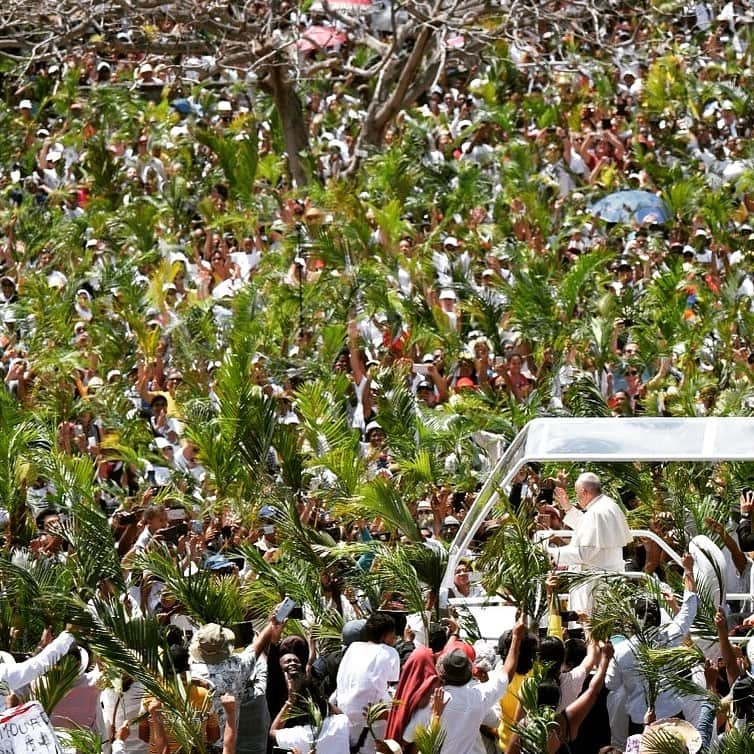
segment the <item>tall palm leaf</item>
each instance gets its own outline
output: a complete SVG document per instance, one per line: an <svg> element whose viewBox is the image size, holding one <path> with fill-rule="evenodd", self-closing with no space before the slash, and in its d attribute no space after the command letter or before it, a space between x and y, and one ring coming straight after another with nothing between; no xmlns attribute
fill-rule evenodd
<svg viewBox="0 0 754 754"><path fill-rule="evenodd" d="M73 687L79 677L80 663L77 657L69 654L65 656L52 668L47 671L35 684L33 690L33 697L39 701L47 714L51 715L57 705Z"/></svg>
<svg viewBox="0 0 754 754"><path fill-rule="evenodd" d="M182 567L176 563L166 548L150 550L139 555L134 562L135 568L155 578L165 585L166 591L180 603L188 615L201 624L212 623L229 626L244 619L246 610L241 598L241 592L237 579L231 576L216 576L208 571L201 570L194 573L184 573Z"/></svg>
<svg viewBox="0 0 754 754"><path fill-rule="evenodd" d="M362 516L371 519L379 517L394 531L399 531L413 541L420 542L421 538L417 524L406 504L404 492L396 487L392 480L378 477L361 486L357 494L347 506L339 506L335 512L346 514L350 511L351 515Z"/></svg>
<svg viewBox="0 0 754 754"><path fill-rule="evenodd" d="M442 720L437 724L431 725L425 729L423 726L418 726L414 735L414 743L419 754L442 754L447 736L446 732L442 726Z"/></svg>
<svg viewBox="0 0 754 754"><path fill-rule="evenodd" d="M412 563L409 553L405 548L395 548L379 547L369 577L373 580L380 594L398 593L408 612L420 614L427 633L429 629L427 614L425 610L427 601L424 588L419 579L416 569Z"/></svg>
<svg viewBox="0 0 754 754"><path fill-rule="evenodd" d="M483 583L488 593L492 594L499 593L515 604L536 624L546 612L548 606L542 596L542 586L552 567L546 550L540 545L533 543L528 523L523 520L523 514L516 515L509 511L506 522L486 544L479 562L479 568L484 571Z"/></svg>

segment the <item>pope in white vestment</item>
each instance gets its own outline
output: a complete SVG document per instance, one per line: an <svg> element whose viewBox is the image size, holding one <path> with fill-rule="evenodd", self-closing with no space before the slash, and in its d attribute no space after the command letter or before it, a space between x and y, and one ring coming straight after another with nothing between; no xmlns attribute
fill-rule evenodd
<svg viewBox="0 0 754 754"><path fill-rule="evenodd" d="M578 478L575 487L581 510L571 505L564 490L560 487L556 492L557 499L565 511L564 522L575 531L568 545L548 548L554 562L559 566L567 566L569 570L587 571L592 570L620 572L624 570L623 547L631 542L632 538L623 509L611 498L602 494L598 476L587 472ZM591 585L573 589L570 596L570 609L576 612L588 612L591 605Z"/></svg>

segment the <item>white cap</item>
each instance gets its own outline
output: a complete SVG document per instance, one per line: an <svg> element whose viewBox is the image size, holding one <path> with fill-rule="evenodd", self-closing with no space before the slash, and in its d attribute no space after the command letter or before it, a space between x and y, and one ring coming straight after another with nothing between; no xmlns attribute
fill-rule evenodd
<svg viewBox="0 0 754 754"><path fill-rule="evenodd" d="M62 156L62 151L53 148L47 152L46 156L49 161L53 163L59 161Z"/></svg>
<svg viewBox="0 0 754 754"><path fill-rule="evenodd" d="M454 290L447 288L441 291L439 295L439 300L457 300L457 296Z"/></svg>
<svg viewBox="0 0 754 754"><path fill-rule="evenodd" d="M176 140L182 136L188 136L189 132L188 127L184 124L173 126L170 130L169 135L172 140Z"/></svg>
<svg viewBox="0 0 754 754"><path fill-rule="evenodd" d="M24 99L19 103L18 108L19 109L27 109L31 110L32 108L32 104L30 100L28 99Z"/></svg>
<svg viewBox="0 0 754 754"><path fill-rule="evenodd" d="M232 106L230 102L226 100L220 100L217 105L217 112L232 112Z"/></svg>
<svg viewBox="0 0 754 754"><path fill-rule="evenodd" d="M443 242L443 246L448 246L456 248L460 245L458 239L452 236L447 236Z"/></svg>
<svg viewBox="0 0 754 754"><path fill-rule="evenodd" d="M67 278L62 272L58 271L54 271L47 275L47 283L49 287L63 289L67 284Z"/></svg>

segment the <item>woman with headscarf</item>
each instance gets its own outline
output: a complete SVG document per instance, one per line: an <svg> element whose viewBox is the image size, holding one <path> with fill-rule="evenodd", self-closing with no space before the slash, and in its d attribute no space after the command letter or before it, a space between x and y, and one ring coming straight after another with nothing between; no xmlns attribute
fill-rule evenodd
<svg viewBox="0 0 754 754"><path fill-rule="evenodd" d="M418 646L408 658L402 669L394 698L398 703L391 707L388 717L385 738L397 741L404 749L406 744L402 737L403 732L415 711L429 704L432 692L441 684L437 673L435 655L429 647Z"/></svg>
<svg viewBox="0 0 754 754"><path fill-rule="evenodd" d="M81 288L76 293L76 298L74 306L78 319L89 323L93 318L93 312L91 306L91 295L88 290Z"/></svg>

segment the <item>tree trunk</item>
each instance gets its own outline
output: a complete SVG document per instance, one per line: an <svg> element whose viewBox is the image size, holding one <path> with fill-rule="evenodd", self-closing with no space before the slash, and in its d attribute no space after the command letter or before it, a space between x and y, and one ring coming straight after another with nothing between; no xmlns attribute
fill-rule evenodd
<svg viewBox="0 0 754 754"><path fill-rule="evenodd" d="M269 83L274 103L280 119L291 177L297 186L306 186L309 182L309 176L301 157L301 153L308 153L310 148L308 134L304 119L302 105L293 84L288 78L283 67L272 64L269 71Z"/></svg>
<svg viewBox="0 0 754 754"><path fill-rule="evenodd" d="M383 144L385 132L389 124L408 102L419 96L429 85L437 69L437 64L424 59L434 38L432 29L425 27L420 32L414 42L409 56L402 65L398 65L398 59L390 66L383 69L379 79L356 140L354 154L345 172L345 176L351 176L358 170L366 148L378 148ZM390 88L389 94L385 93Z"/></svg>

